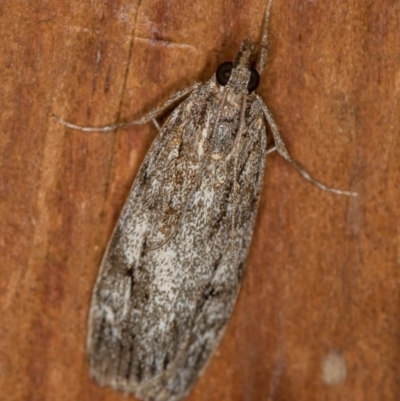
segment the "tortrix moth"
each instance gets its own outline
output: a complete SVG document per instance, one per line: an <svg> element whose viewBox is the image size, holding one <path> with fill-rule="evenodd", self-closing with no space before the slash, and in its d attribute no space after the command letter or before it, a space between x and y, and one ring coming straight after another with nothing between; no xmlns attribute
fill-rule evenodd
<svg viewBox="0 0 400 401"><path fill-rule="evenodd" d="M167 119L153 143L139 171L105 252L93 291L89 317L87 344L91 374L99 383L135 395L143 400L178 401L186 396L201 374L223 335L236 300L252 234L261 189L266 155L274 150L295 167L304 178L324 190L344 195L356 194L331 188L315 180L290 157L271 114L262 99L254 93L265 65L267 52L267 28L272 0L266 6L258 70L252 68L257 46L248 40L243 42L233 63L222 63L212 78L204 84L196 83L172 96L166 103L139 120L97 128L79 126L56 118L67 127L87 132L110 131L120 127L152 121L173 103L186 96ZM267 150L266 121L270 128L276 145Z"/></svg>

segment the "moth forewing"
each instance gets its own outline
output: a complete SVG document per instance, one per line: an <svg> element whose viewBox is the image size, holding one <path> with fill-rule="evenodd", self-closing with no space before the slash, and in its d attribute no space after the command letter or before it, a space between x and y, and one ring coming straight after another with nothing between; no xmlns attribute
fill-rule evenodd
<svg viewBox="0 0 400 401"><path fill-rule="evenodd" d="M105 254L93 293L89 323L88 347L91 373L99 382L127 392L131 392L144 399L165 400L180 400L188 393L218 344L229 318L236 299L252 233L264 168L266 139L262 110L252 96L247 95L244 103L242 95L224 96L224 90L212 79L192 93L169 117L148 153L135 180Z"/></svg>

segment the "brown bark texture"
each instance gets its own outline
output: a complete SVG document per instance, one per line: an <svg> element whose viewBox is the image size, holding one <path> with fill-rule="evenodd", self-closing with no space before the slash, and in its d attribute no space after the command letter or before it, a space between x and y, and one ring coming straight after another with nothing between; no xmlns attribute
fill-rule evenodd
<svg viewBox="0 0 400 401"><path fill-rule="evenodd" d="M355 401L398 400L400 392L400 174L399 170L400 148L400 2L392 0L336 0L331 1L275 0L272 8L267 66L258 91L270 108L291 155L321 182L360 193L355 199L324 192L303 180L277 153L268 156L261 200L240 296L222 343L188 399L192 401L280 401L347 400ZM207 80L221 62L232 60L242 39L259 40L266 0L175 0L5 1L0 3L0 120L1 173L0 178L0 399L7 401L111 401L135 399L99 386L89 378L85 349L86 325L91 291L103 252L144 155L157 133L151 123L108 133L84 133L67 129L50 117L55 114L78 124L94 126L138 118L191 82Z"/></svg>

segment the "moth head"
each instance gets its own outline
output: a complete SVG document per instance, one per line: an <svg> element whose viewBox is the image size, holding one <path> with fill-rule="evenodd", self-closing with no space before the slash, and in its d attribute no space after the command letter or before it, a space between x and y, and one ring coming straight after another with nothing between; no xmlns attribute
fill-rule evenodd
<svg viewBox="0 0 400 401"><path fill-rule="evenodd" d="M255 68L251 67L252 64L255 59L256 51L256 45L249 40L245 40L242 44L233 62L225 62L219 66L216 72L216 79L219 85L231 87L234 92L241 92L245 91L252 92L258 87L260 79L259 74Z"/></svg>

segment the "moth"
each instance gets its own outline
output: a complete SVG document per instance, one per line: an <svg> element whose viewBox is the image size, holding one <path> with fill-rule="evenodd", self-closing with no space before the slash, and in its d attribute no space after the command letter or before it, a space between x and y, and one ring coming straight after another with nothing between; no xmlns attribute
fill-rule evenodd
<svg viewBox="0 0 400 401"><path fill-rule="evenodd" d="M255 92L265 65L267 52L267 30L272 0L268 1L265 13L258 70L253 67L257 46L248 39L243 42L233 62L222 63L212 78L204 84L196 83L178 92L164 104L138 120L97 128L80 126L57 118L65 126L87 132L107 132L125 126L153 121L166 109L180 99L185 98L174 110L160 130L139 171L105 252L93 291L88 323L87 348L91 375L101 385L107 385L144 400L179 401L187 395L203 371L220 341L232 312L238 293L254 226L267 154L275 150L298 170L304 178L324 190L343 195L356 194L328 187L313 178L290 157L271 114L264 102ZM268 123L275 145L267 147L266 127Z"/></svg>

